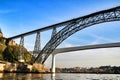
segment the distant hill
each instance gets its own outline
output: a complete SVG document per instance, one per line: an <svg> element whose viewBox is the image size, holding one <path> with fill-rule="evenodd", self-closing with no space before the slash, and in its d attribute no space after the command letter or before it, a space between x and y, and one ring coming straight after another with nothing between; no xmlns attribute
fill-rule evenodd
<svg viewBox="0 0 120 80"><path fill-rule="evenodd" d="M13 62L18 63L19 62L18 58L20 54L19 47L19 45L12 40L11 39L8 43L7 40L5 37L1 36L0 37L0 60L3 61ZM31 61L34 57L28 52L26 48L24 48L24 58L26 63L31 63Z"/></svg>

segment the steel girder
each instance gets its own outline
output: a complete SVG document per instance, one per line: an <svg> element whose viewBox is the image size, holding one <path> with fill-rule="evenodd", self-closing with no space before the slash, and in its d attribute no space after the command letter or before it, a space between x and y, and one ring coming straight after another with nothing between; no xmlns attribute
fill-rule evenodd
<svg viewBox="0 0 120 80"><path fill-rule="evenodd" d="M107 22L116 21L120 21L120 6L118 6L118 7L106 10L105 10L98 12L88 15L81 17L77 19L71 21L65 25L65 27L58 32L57 33L57 34L53 36L50 40L45 46L42 50L37 57L34 62L39 63L44 63L45 61L48 57L55 49L59 44L60 44L67 38L78 31L79 31L85 28L93 25L102 23Z"/></svg>

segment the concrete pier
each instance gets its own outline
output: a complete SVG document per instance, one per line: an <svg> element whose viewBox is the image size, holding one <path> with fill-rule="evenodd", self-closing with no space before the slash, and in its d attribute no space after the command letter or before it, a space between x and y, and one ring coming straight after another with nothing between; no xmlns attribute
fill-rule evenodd
<svg viewBox="0 0 120 80"><path fill-rule="evenodd" d="M52 53L52 60L51 71L53 73L55 73L55 55L56 54Z"/></svg>

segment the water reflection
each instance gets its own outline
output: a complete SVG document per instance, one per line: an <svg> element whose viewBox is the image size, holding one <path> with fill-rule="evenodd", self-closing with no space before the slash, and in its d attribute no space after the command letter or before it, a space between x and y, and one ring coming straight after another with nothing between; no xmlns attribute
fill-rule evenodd
<svg viewBox="0 0 120 80"><path fill-rule="evenodd" d="M0 73L0 80L2 79L7 80L57 80L55 78L55 74L51 74L51 76L50 78L50 74L46 74L32 73Z"/></svg>
<svg viewBox="0 0 120 80"><path fill-rule="evenodd" d="M71 73L64 73L50 74L46 74L32 73L0 73L0 80L120 80L120 74L85 74L75 73L77 74L73 73L75 74Z"/></svg>
<svg viewBox="0 0 120 80"><path fill-rule="evenodd" d="M55 73L54 73L52 74L51 75L51 80L55 80Z"/></svg>
<svg viewBox="0 0 120 80"><path fill-rule="evenodd" d="M0 79L9 80L44 80L46 79L43 79L43 75L45 74L37 74L33 73L35 74L28 73L30 74L26 73L0 73Z"/></svg>

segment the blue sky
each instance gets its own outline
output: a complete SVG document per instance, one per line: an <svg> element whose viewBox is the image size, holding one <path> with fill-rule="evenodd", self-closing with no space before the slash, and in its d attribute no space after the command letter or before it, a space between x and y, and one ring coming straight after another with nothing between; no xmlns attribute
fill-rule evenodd
<svg viewBox="0 0 120 80"><path fill-rule="evenodd" d="M95 12L106 9L118 6L120 5L120 0L0 0L0 26L2 30L5 37L8 37L27 32L50 25L63 21L82 16ZM91 50L72 52L68 53L58 54L56 57L56 66L59 67L66 67L83 66L87 66L85 67L91 66L110 65L119 65L120 59L119 60L120 56L120 52L119 48L112 48L108 49L101 49ZM104 23L92 26L76 33L63 42L59 47L67 47L84 45L93 44L106 43L115 42L119 42L120 40L120 23L118 22L110 22L108 23ZM35 36L36 35L32 35L25 38L25 46L28 50L32 50L34 46ZM41 40L42 48L49 40L51 31L52 30L41 33ZM51 62L51 56L46 62L45 64L46 66L50 66ZM19 43L19 39L18 40L14 40Z"/></svg>

